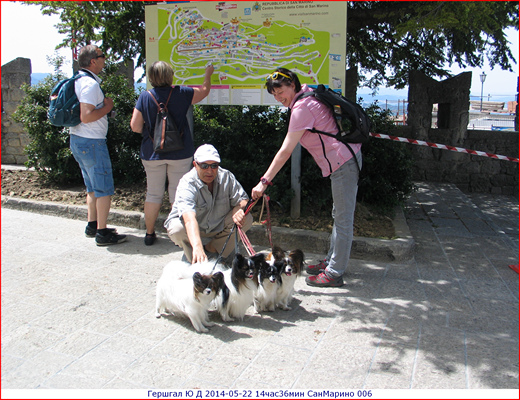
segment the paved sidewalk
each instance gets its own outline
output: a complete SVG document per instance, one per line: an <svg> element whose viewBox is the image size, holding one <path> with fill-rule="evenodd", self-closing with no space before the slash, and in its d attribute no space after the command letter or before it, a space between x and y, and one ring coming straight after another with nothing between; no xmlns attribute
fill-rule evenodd
<svg viewBox="0 0 520 400"><path fill-rule="evenodd" d="M345 275L346 286L326 289L307 287L302 276L298 281L291 311L256 314L251 307L243 322L224 323L214 314L211 319L217 323L208 334L198 334L186 318L154 318L155 285L166 262L181 258L181 252L163 235L155 246L145 247L142 229L118 227L119 232L129 235L128 243L110 247L96 247L93 240L83 236L85 221L2 208L2 284L2 398L8 389L141 389L145 397L147 389L276 389L305 390L412 389L518 389L518 274L507 266L518 263L518 200L509 196L464 195L454 185L421 183L404 213L415 244L415 257L404 262L353 260ZM323 254L306 254L307 262L316 261Z"/></svg>

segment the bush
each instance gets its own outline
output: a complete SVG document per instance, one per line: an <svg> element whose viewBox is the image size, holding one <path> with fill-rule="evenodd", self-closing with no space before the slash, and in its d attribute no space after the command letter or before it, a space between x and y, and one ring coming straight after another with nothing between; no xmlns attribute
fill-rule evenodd
<svg viewBox="0 0 520 400"><path fill-rule="evenodd" d="M70 150L69 128L52 126L47 118L47 112L49 105L49 96L53 88L58 82L66 77L57 67L55 73L48 76L34 86L22 85L26 95L13 116L14 120L22 123L31 141L25 149L28 159L25 166L34 168L46 183L78 185L83 182L80 169ZM122 183L143 182L145 174L139 156L141 135L133 133L129 126L131 116L137 97L135 90L131 87L123 76L114 74L115 66L108 66L102 75L103 79L102 87L106 95L114 100L114 109L117 113L116 118L109 118L109 128L107 138L107 144L112 163L115 184Z"/></svg>
<svg viewBox="0 0 520 400"><path fill-rule="evenodd" d="M216 147L221 155L223 167L233 172L248 194L269 166L286 135L286 114L281 108L264 106L194 106L194 130L195 146L209 142ZM54 85L65 76L56 67L56 72L33 87L24 85L26 95L15 115L16 120L23 123L32 141L25 150L28 156L27 166L35 168L43 179L50 183L65 184L77 184L82 182L80 170L69 149L69 136L67 128L54 127L47 120L48 97ZM362 178L359 183L358 200L388 210L404 201L413 189L411 178L413 164L408 148L398 143L373 138L363 146L363 165ZM103 74L102 86L107 96L112 97L117 116L109 119L109 128L107 143L112 162L115 184L144 183L145 175L139 156L141 135L132 132L129 123L138 95L123 77L115 73L115 66L108 65ZM302 215L330 212L332 205L330 179L323 179L321 172L309 153L303 149L302 153L301 200ZM278 174L268 192L273 201L280 203L287 214L293 194L291 188L290 165L289 161ZM367 110L374 124L373 131L391 134L395 127L389 118L390 113L373 104Z"/></svg>
<svg viewBox="0 0 520 400"><path fill-rule="evenodd" d="M282 143L286 133L285 113L278 107L252 106L194 106L194 126L196 146L207 142L215 145L221 155L223 167L232 171L249 194L269 165ZM402 203L413 190L411 178L413 164L409 149L394 142L371 138L368 143L363 145L363 168L358 190L358 200L375 206L387 212L392 210L395 205ZM307 151L302 150L301 187L301 210L303 215L313 213L318 214L332 209L332 199L329 179L324 179L320 169ZM267 190L272 199L281 203L287 213L293 194L291 190L290 163L288 161L273 181L274 185ZM374 103L367 110L373 122L373 131L391 134L395 127L390 119L390 112L381 109Z"/></svg>
<svg viewBox="0 0 520 400"><path fill-rule="evenodd" d="M17 110L13 115L14 120L23 124L25 129L31 140L25 150L28 160L25 164L28 168L35 168L42 180L49 183L63 184L67 183L76 184L82 182L80 170L69 149L69 138L68 129L52 126L46 117L49 104L49 96L52 89L58 81L66 77L61 73L47 77L35 86L23 85L22 89L26 94Z"/></svg>
<svg viewBox="0 0 520 400"><path fill-rule="evenodd" d="M387 140L375 138L371 138L362 148L363 156L363 167L358 192L358 201L376 206L386 211L390 210L397 205L402 204L415 188L412 181L413 159L409 147L402 144ZM366 111L370 115L373 125L372 132L392 135L396 129L390 118L392 113L388 110L383 110L374 103Z"/></svg>

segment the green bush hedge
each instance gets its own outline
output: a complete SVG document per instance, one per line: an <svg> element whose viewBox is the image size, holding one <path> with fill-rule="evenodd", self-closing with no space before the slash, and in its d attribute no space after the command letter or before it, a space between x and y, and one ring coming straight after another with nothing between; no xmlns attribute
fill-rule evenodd
<svg viewBox="0 0 520 400"><path fill-rule="evenodd" d="M68 128L52 126L46 117L49 104L49 96L55 84L66 77L61 71L57 71L33 86L25 85L21 87L26 94L17 110L13 115L15 121L23 123L25 129L31 140L29 144L25 149L28 159L25 166L34 168L45 182L63 185L71 184L79 184L83 182L80 169L70 150L69 132ZM115 66L108 66L101 75L103 79L102 87L106 95L114 100L114 109L117 113L115 118L109 118L109 131L107 137L107 144L111 158L115 183L123 183L144 182L145 175L139 156L139 150L141 139L141 135L133 133L130 129L129 125L133 109L137 98L137 94L124 77L113 73Z"/></svg>
<svg viewBox="0 0 520 400"><path fill-rule="evenodd" d="M221 156L223 167L232 171L249 194L258 182L283 142L286 132L286 112L279 107L259 106L194 106L194 128L195 144L210 143L216 146ZM65 76L59 71L34 86L24 86L26 95L15 114L15 119L23 123L31 141L26 150L28 167L34 167L45 181L56 184L78 184L82 182L80 170L69 149L69 138L68 129L55 127L49 123L46 116L49 95L54 85ZM368 143L363 145L363 165L362 178L359 184L358 200L388 210L403 201L414 190L411 178L413 163L407 147L395 142L372 138ZM112 160L115 185L121 184L142 183L145 189L145 175L139 156L141 135L131 132L129 124L138 93L126 82L125 78L114 73L115 66L108 66L102 76L103 80L102 87L106 95L113 98L117 117L109 119L109 128L107 143ZM301 206L302 215L331 210L332 204L330 180L323 178L320 170L308 152L302 149ZM290 181L290 162L288 162L277 176L268 192L273 201L278 202L288 213L292 196ZM394 126L389 117L390 113L374 104L367 109L374 123L374 132L392 134Z"/></svg>
<svg viewBox="0 0 520 400"><path fill-rule="evenodd" d="M218 149L224 167L231 170L249 193L267 169L282 143L286 133L285 113L278 107L252 106L196 106L194 111L195 139L196 145L211 143ZM403 202L413 189L411 178L413 163L409 149L401 144L380 139L372 138L362 147L363 157L363 167L358 190L358 200L378 207L386 211ZM321 171L308 152L302 149L301 185L301 214L328 211L333 207L329 179L322 177ZM290 180L290 162L287 162L275 179L273 186L268 189L268 193L272 199L281 203L285 210L289 210L292 194ZM372 131L391 135L396 128L390 119L390 112L380 109L376 103L367 109L374 126Z"/></svg>

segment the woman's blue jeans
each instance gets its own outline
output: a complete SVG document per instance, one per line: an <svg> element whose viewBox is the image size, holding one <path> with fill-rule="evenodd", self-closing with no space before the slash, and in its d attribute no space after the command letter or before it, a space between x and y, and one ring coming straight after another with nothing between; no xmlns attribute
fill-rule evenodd
<svg viewBox="0 0 520 400"><path fill-rule="evenodd" d="M334 221L333 228L330 240L330 248L326 260L328 263L325 273L331 277L335 277L343 275L347 268L349 261L353 238L354 224L354 216L355 210L359 176L359 170L353 157L330 175L333 201L333 207L332 214ZM360 150L356 155L360 169L362 166L362 155Z"/></svg>

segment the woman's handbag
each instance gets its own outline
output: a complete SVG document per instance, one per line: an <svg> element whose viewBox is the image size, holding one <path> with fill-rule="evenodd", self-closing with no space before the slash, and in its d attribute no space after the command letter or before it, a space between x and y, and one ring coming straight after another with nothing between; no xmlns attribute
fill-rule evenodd
<svg viewBox="0 0 520 400"><path fill-rule="evenodd" d="M159 153L176 151L184 149L183 132L179 130L173 118L168 111L167 106L174 88L172 88L168 97L166 104L157 102L151 91L148 91L158 108L153 136L149 135L153 142L153 146L154 152Z"/></svg>

